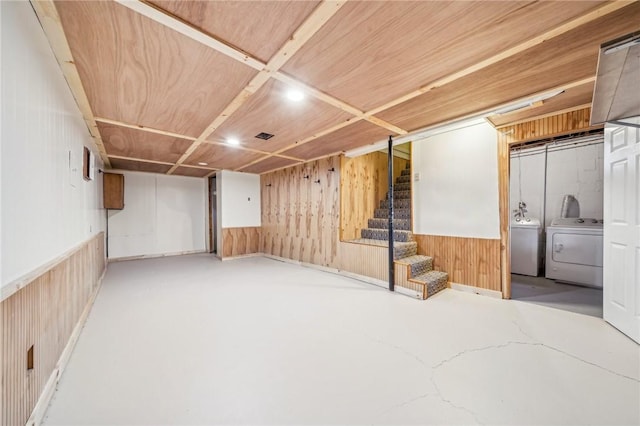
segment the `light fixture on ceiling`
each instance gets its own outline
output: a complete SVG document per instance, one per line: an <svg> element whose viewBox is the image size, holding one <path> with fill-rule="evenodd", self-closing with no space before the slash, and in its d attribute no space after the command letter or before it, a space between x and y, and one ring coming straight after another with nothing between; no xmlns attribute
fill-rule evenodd
<svg viewBox="0 0 640 426"><path fill-rule="evenodd" d="M493 114L498 115L506 114L512 112L522 109L535 106L541 106L542 102L546 100L556 96L564 92L564 90L558 90L556 91L550 92L537 96L533 97L517 103L509 105L494 111Z"/></svg>
<svg viewBox="0 0 640 426"><path fill-rule="evenodd" d="M305 95L303 94L305 93L300 90L296 89L289 89L286 94L287 99L288 99L294 102L298 102L304 99Z"/></svg>
<svg viewBox="0 0 640 426"><path fill-rule="evenodd" d="M239 140L237 138L231 137L226 140L227 144L236 146L240 144Z"/></svg>
<svg viewBox="0 0 640 426"><path fill-rule="evenodd" d="M202 166L206 166L209 164L206 162L198 162L198 165Z"/></svg>

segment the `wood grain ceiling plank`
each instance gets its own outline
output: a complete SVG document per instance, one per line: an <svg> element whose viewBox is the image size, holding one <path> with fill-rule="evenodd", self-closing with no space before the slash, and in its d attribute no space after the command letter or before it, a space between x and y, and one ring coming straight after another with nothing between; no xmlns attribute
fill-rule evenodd
<svg viewBox="0 0 640 426"><path fill-rule="evenodd" d="M507 114L493 115L487 118L492 122L494 126L499 127L506 125L530 120L551 114L555 114L561 111L565 112L569 109L581 109L590 105L593 93L594 81L590 81L585 84L566 89L564 93L543 101L541 106L512 112Z"/></svg>
<svg viewBox="0 0 640 426"><path fill-rule="evenodd" d="M217 38L225 43L249 54L263 62L267 62L282 46L294 31L314 9L318 5L319 1L213 1L153 0L153 4L196 27L201 32Z"/></svg>
<svg viewBox="0 0 640 426"><path fill-rule="evenodd" d="M98 128L102 136L106 150L109 156L115 155L127 157L143 158L151 160L167 162L173 164L177 161L185 150L191 145L191 141L185 139L143 131L137 129L99 122L98 123Z"/></svg>
<svg viewBox="0 0 640 426"><path fill-rule="evenodd" d="M282 148L266 157L254 160L247 163L238 168L241 169L248 167L256 163L272 156L277 155L285 157L290 157L290 155L284 152L294 147L297 147L334 132L347 127L355 123L363 120L362 118L354 117L346 121L338 124L327 129L325 129L287 147Z"/></svg>
<svg viewBox="0 0 640 426"><path fill-rule="evenodd" d="M53 52L66 80L86 124L90 134L94 141L97 147L101 158L105 165L110 168L110 161L108 157L95 120L94 114L78 71L56 7L52 0L31 0L31 3L37 16L48 39Z"/></svg>
<svg viewBox="0 0 640 426"><path fill-rule="evenodd" d="M243 172L254 173L259 174L266 173L273 170L282 168L289 167L296 164L302 163L302 161L297 161L275 156L273 156L252 165L243 169L238 169Z"/></svg>
<svg viewBox="0 0 640 426"><path fill-rule="evenodd" d="M338 108L355 116L366 120L381 127L385 128L397 134L406 135L407 131L370 114L366 114L362 111L345 102L342 101L319 90L301 83L301 82L290 76L281 72L278 72L273 74L273 78L291 86L292 87L296 87L315 98L324 102L336 108Z"/></svg>
<svg viewBox="0 0 640 426"><path fill-rule="evenodd" d="M303 139L311 133L317 132L350 119L352 115L313 98L306 98L297 102L292 101L286 98L289 87L277 80L270 80L230 118L226 121L208 138L213 141L222 142L231 137L237 138L243 147L269 152L274 152ZM261 132L275 135L266 141L254 137Z"/></svg>
<svg viewBox="0 0 640 426"><path fill-rule="evenodd" d="M172 167L169 165L148 162L144 162L111 158L111 165L113 169L126 170L147 172L156 173L164 173Z"/></svg>
<svg viewBox="0 0 640 426"><path fill-rule="evenodd" d="M450 74L401 97L368 111L368 114L376 114L412 99L429 91L445 85L467 76L515 55L537 46L556 37L566 33L627 6L633 2L627 1L614 1L576 18L537 36L523 42L518 45L500 52L484 60L467 67L457 72Z"/></svg>
<svg viewBox="0 0 640 426"><path fill-rule="evenodd" d="M365 121L362 121L323 136L302 145L292 148L282 153L307 160L309 159L323 156L329 153L344 152L354 148L378 142L388 137L388 131Z"/></svg>
<svg viewBox="0 0 640 426"><path fill-rule="evenodd" d="M95 115L105 118L186 135L198 135L225 107L256 73L253 69L187 37L114 2L74 2L56 2L79 72Z"/></svg>
<svg viewBox="0 0 640 426"><path fill-rule="evenodd" d="M640 1L613 12L520 53L502 60L470 75L466 76L378 114L382 118L412 131L461 117L487 111L520 98L526 98L538 93L553 90L552 88L566 88L568 82L573 82L584 79L592 80L595 74L599 45L603 42L631 31L636 28L640 19Z"/></svg>
<svg viewBox="0 0 640 426"><path fill-rule="evenodd" d="M277 72L281 66L285 64L298 49L317 31L341 8L345 1L324 0L305 20L303 24L296 30L294 34L270 60L266 65L233 100L225 109L222 113L215 118L212 122L193 143L178 161L176 165L168 171L168 175L172 173L178 165L182 163L193 154L202 143L223 123L246 102L249 97L260 89L269 79L273 72Z"/></svg>
<svg viewBox="0 0 640 426"><path fill-rule="evenodd" d="M197 165L201 162L207 163L208 168L235 170L246 163L266 157L265 155L258 153L239 150L233 147L214 144L200 144L194 151L180 166L187 165Z"/></svg>
<svg viewBox="0 0 640 426"><path fill-rule="evenodd" d="M197 177L202 178L207 176L212 170L194 168L181 166L176 169L173 174L175 175L179 175L191 177Z"/></svg>

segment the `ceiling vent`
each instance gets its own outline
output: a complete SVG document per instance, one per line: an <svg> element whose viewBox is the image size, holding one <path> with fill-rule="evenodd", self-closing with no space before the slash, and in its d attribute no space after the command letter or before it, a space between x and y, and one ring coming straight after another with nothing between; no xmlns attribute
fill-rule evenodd
<svg viewBox="0 0 640 426"><path fill-rule="evenodd" d="M267 140L273 137L275 135L264 132L262 132L255 136L255 137L259 139Z"/></svg>

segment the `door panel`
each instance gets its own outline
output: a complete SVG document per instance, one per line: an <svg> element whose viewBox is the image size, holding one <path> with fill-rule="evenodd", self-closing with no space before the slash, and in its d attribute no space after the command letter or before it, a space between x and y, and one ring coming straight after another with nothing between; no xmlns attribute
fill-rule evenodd
<svg viewBox="0 0 640 426"><path fill-rule="evenodd" d="M603 310L605 320L636 341L640 343L640 215L638 211L640 206L640 129L629 126L607 124L605 129L604 216L604 287ZM640 125L640 119L628 120Z"/></svg>

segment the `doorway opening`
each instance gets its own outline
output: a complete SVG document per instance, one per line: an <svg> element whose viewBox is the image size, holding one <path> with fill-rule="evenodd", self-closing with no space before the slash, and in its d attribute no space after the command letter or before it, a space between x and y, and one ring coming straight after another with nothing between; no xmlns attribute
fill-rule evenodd
<svg viewBox="0 0 640 426"><path fill-rule="evenodd" d="M511 298L515 299L602 318L603 314L602 269L603 253L603 202L604 134L601 130L564 137L530 142L510 146L510 177L509 182L510 230Z"/></svg>

